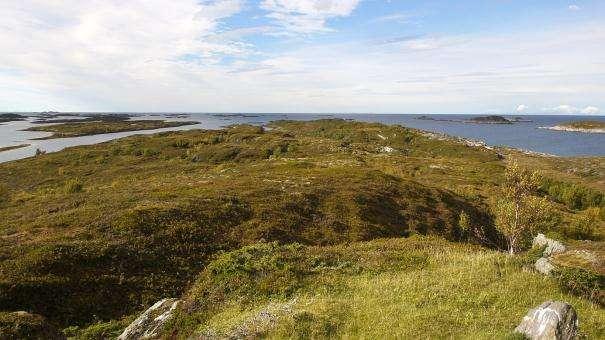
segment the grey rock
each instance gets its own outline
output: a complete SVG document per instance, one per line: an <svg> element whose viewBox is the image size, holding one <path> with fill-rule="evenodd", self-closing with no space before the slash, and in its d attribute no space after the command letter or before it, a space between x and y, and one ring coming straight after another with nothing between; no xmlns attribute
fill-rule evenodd
<svg viewBox="0 0 605 340"><path fill-rule="evenodd" d="M548 257L555 254L562 253L566 251L566 247L560 242L546 237L545 235L540 233L533 240L532 246L536 247L540 247L547 246L543 253L543 257Z"/></svg>
<svg viewBox="0 0 605 340"><path fill-rule="evenodd" d="M118 340L150 339L157 337L159 332L165 324L172 316L181 301L177 299L163 299L154 304L129 325L118 338Z"/></svg>
<svg viewBox="0 0 605 340"><path fill-rule="evenodd" d="M542 257L535 262L534 266L537 271L542 274L546 275L550 275L551 273L555 268L555 266L546 258Z"/></svg>
<svg viewBox="0 0 605 340"><path fill-rule="evenodd" d="M520 333L533 340L569 340L573 339L577 336L578 322L577 314L575 310L570 304L559 301L547 301L538 307L529 311L520 324L515 328L515 332Z"/></svg>

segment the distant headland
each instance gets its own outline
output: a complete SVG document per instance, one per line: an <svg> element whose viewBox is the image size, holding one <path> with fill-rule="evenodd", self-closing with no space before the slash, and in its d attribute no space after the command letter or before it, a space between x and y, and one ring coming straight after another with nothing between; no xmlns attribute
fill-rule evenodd
<svg viewBox="0 0 605 340"><path fill-rule="evenodd" d="M601 121L595 121L585 120L583 121L572 121L548 127L539 127L542 129L546 129L558 131L578 132L587 133L605 133L605 122Z"/></svg>

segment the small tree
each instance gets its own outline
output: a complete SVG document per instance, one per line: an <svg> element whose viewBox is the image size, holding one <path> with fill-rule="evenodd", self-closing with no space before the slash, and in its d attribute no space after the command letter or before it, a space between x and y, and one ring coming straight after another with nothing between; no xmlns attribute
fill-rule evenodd
<svg viewBox="0 0 605 340"><path fill-rule="evenodd" d="M532 172L521 168L516 162L508 166L505 173L505 179L501 189L501 194L495 205L495 227L505 236L509 253L513 254L525 245L527 241L531 238L534 232L552 221L553 212L549 203L546 199L535 196L540 186L541 178L538 172Z"/></svg>

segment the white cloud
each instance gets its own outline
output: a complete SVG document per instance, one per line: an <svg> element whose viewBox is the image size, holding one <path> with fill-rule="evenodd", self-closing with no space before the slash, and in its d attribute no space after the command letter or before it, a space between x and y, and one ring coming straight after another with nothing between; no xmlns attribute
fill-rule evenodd
<svg viewBox="0 0 605 340"><path fill-rule="evenodd" d="M185 111L326 112L487 112L490 108L504 112L519 103L532 108L549 107L553 102L588 103L596 107L604 107L605 79L605 44L605 26L601 23L575 23L554 28L497 35L475 34L426 37L405 35L392 31L393 35L343 43L319 44L306 39L294 48L260 50L241 41L244 36L270 33L272 28L266 26L231 29L224 19L242 10L242 1L154 0L95 0L83 1L3 0L0 5L0 110L47 110ZM329 19L353 14L353 1L321 2L324 8L313 8L314 1L275 1L271 4L284 15L315 18L313 29L301 29L293 33L326 31ZM231 62L220 59L229 54ZM376 44L378 38L389 43Z"/></svg>
<svg viewBox="0 0 605 340"><path fill-rule="evenodd" d="M581 113L584 114L591 115L595 115L600 113L600 109L597 107L592 106L588 106L582 110Z"/></svg>
<svg viewBox="0 0 605 340"><path fill-rule="evenodd" d="M295 33L312 33L329 31L330 30L326 25L326 20L333 18L350 16L361 0L263 0L261 4L261 8L269 12L268 17L275 20L280 26L288 32Z"/></svg>
<svg viewBox="0 0 605 340"><path fill-rule="evenodd" d="M518 106L516 109L516 112L519 113L524 113L528 110L528 106L523 104L519 105Z"/></svg>
<svg viewBox="0 0 605 340"><path fill-rule="evenodd" d="M575 114L579 113L579 109L573 106L564 104L565 105L561 105L551 108L544 108L543 111L545 112L557 114Z"/></svg>
<svg viewBox="0 0 605 340"><path fill-rule="evenodd" d="M565 105L560 105L553 108L544 108L543 111L548 113L561 114L586 114L590 115L599 114L601 110L597 107L593 106L588 106L583 109L578 108L570 105L564 104Z"/></svg>
<svg viewBox="0 0 605 340"><path fill-rule="evenodd" d="M572 4L573 5L569 5L568 8L569 10L573 11L577 11L581 9L578 5Z"/></svg>

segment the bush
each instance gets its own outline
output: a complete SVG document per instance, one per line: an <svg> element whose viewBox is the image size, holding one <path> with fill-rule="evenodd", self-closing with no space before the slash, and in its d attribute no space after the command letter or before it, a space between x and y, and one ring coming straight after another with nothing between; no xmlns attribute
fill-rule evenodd
<svg viewBox="0 0 605 340"><path fill-rule="evenodd" d="M546 194L552 199L557 202L565 204L569 209L582 210L592 207L600 207L605 205L605 194L599 190L586 187L578 184L553 180L551 179L543 179L541 186L541 191Z"/></svg>
<svg viewBox="0 0 605 340"><path fill-rule="evenodd" d="M596 233L599 227L600 221L600 208L590 208L578 214L575 218L570 224L569 228L564 230L566 236L576 239L585 239L589 240L593 239L597 236Z"/></svg>
<svg viewBox="0 0 605 340"><path fill-rule="evenodd" d="M605 276L601 274L585 269L579 268L563 267L556 270L554 274L560 285L565 291L585 298L602 306L605 306Z"/></svg>
<svg viewBox="0 0 605 340"><path fill-rule="evenodd" d="M10 313L0 312L0 339L21 339L44 340L58 340L66 338L62 333L53 326L47 322L45 318L39 315L31 314L24 312L12 312Z"/></svg>

